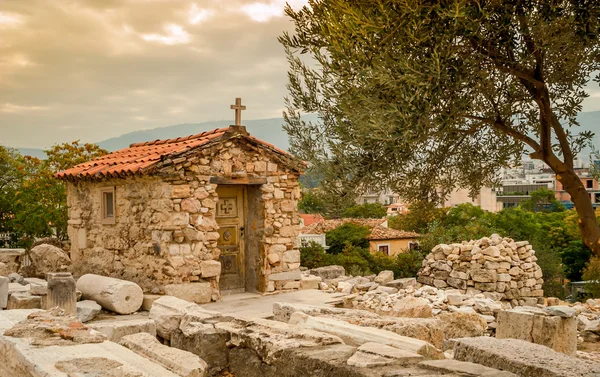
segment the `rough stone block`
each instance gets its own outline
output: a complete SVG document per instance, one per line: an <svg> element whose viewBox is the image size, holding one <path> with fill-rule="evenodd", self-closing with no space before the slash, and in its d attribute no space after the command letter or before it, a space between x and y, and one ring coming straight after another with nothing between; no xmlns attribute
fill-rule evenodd
<svg viewBox="0 0 600 377"><path fill-rule="evenodd" d="M90 300L85 300L76 303L76 315L79 320L84 323L90 321L100 312L102 308L99 304L94 301Z"/></svg>
<svg viewBox="0 0 600 377"><path fill-rule="evenodd" d="M199 304L207 303L211 302L212 292L212 288L210 282L195 282L193 283L173 284L165 285L164 290L167 295L176 297L180 299ZM218 262L220 268L220 263Z"/></svg>
<svg viewBox="0 0 600 377"><path fill-rule="evenodd" d="M377 343L370 342L359 346L356 352L352 357L348 359L347 364L353 366L365 368L395 364L401 364L403 365L416 363L424 359L423 356L412 352Z"/></svg>
<svg viewBox="0 0 600 377"><path fill-rule="evenodd" d="M123 337L128 335L140 333L148 333L154 336L157 334L155 322L151 319L130 319L126 320L107 320L92 322L85 324L89 327L106 335L109 341L118 342Z"/></svg>
<svg viewBox="0 0 600 377"><path fill-rule="evenodd" d="M498 325L496 331L496 337L500 339L507 338L519 339L546 346L563 353L570 355L576 354L577 348L577 319L574 317L567 318L555 316L548 316L543 311L538 314L530 311L514 310L507 310L498 312L497 321Z"/></svg>
<svg viewBox="0 0 600 377"><path fill-rule="evenodd" d="M428 300L422 298L418 298L410 296L406 296L396 302L393 306L391 315L392 314L399 317L422 318L428 318L433 316L432 309Z"/></svg>
<svg viewBox="0 0 600 377"><path fill-rule="evenodd" d="M592 377L600 373L600 363L572 357L557 352L544 346L517 339L501 339L486 336L482 337L456 339L456 344L454 348L454 356L455 360L471 362L498 369L511 372L519 376L525 376L536 377L540 376L549 377L579 377L583 376Z"/></svg>
<svg viewBox="0 0 600 377"><path fill-rule="evenodd" d="M374 281L379 284L381 285L385 285L390 282L394 280L394 275L393 271L391 271L385 270L387 271L381 271L375 279Z"/></svg>
<svg viewBox="0 0 600 377"><path fill-rule="evenodd" d="M300 282L300 289L319 289L319 284L322 280L320 277L311 275L307 276L302 275Z"/></svg>
<svg viewBox="0 0 600 377"><path fill-rule="evenodd" d="M310 274L321 277L324 280L329 280L338 278L345 275L345 270L343 266L331 265L332 266L327 266L313 269L309 271ZM280 279L283 280L288 280L286 279Z"/></svg>
<svg viewBox="0 0 600 377"><path fill-rule="evenodd" d="M41 296L33 296L26 292L17 292L10 295L7 305L7 309L41 309Z"/></svg>
<svg viewBox="0 0 600 377"><path fill-rule="evenodd" d="M313 317L300 312L295 312L290 319L290 323L302 328L314 330L331 334L340 337L345 343L349 344L360 345L372 342L379 343L394 347L421 355L428 359L439 359L443 358L442 352L431 344L424 341L399 335L390 331L373 328L364 327L333 319L320 317Z"/></svg>
<svg viewBox="0 0 600 377"><path fill-rule="evenodd" d="M171 339L171 334L177 329L179 328L185 316L191 315L208 317L216 313L204 310L193 303L171 296L163 296L154 301L149 314L149 318L155 321L158 335L167 340Z"/></svg>
<svg viewBox="0 0 600 377"><path fill-rule="evenodd" d="M298 270L283 272L277 273L273 273L269 275L269 280L274 281L295 280L300 280L302 275L300 270L298 268Z"/></svg>
<svg viewBox="0 0 600 377"><path fill-rule="evenodd" d="M510 372L500 370L469 362L454 360L448 359L450 360L430 360L419 363L420 367L437 371L469 376L501 377L519 377L515 374Z"/></svg>
<svg viewBox="0 0 600 377"><path fill-rule="evenodd" d="M208 360L208 374L211 376L218 376L222 370L226 368L229 364L229 347L227 346L230 336L227 331L219 329L215 329L214 325L199 323L192 327L186 327L184 331L177 329L171 334L171 347L190 352L204 360Z"/></svg>
<svg viewBox="0 0 600 377"><path fill-rule="evenodd" d="M141 333L125 336L120 340L120 344L140 355L149 359L163 366L167 369L183 377L205 377L207 374L208 366L206 362L192 353L163 345L153 335L146 333Z"/></svg>
<svg viewBox="0 0 600 377"><path fill-rule="evenodd" d="M8 295L9 281L10 281L8 277L0 276L0 309L3 309L7 307L8 301Z"/></svg>
<svg viewBox="0 0 600 377"><path fill-rule="evenodd" d="M403 279L399 279L393 280L385 284L386 286L395 288L400 289L405 289L409 287L410 286L415 287L417 282L416 283L416 278L401 278Z"/></svg>
<svg viewBox="0 0 600 377"><path fill-rule="evenodd" d="M221 263L218 261L213 260L209 260L207 261L203 261L200 263L201 275L204 278L215 277L220 275L221 273Z"/></svg>

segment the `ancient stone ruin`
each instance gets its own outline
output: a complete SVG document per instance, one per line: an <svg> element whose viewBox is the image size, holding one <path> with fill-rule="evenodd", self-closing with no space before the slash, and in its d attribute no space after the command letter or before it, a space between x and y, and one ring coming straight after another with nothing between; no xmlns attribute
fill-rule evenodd
<svg viewBox="0 0 600 377"><path fill-rule="evenodd" d="M168 294L199 303L219 300L221 290L267 292L298 289L300 285L300 253L295 247L299 221L296 204L300 198L299 176L305 165L287 153L249 135L243 126L232 126L187 137L139 143L57 174L57 178L66 181L68 190L70 254L72 264L70 268L74 275L92 273L124 279L138 283L145 292Z"/></svg>
<svg viewBox="0 0 600 377"><path fill-rule="evenodd" d="M535 252L527 240L516 242L509 238L502 238L496 234L490 237L450 245L442 244L436 246L423 262L423 266L419 272L417 281L424 284L442 288L450 287L458 289L462 293L497 292L499 299L514 301L513 306L528 304L536 304L540 298L543 302L542 277L542 270L536 262Z"/></svg>

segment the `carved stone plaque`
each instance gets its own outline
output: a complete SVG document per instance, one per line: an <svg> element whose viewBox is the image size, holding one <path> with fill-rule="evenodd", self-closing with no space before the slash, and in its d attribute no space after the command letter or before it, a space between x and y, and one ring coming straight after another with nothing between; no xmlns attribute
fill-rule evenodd
<svg viewBox="0 0 600 377"><path fill-rule="evenodd" d="M216 210L216 217L236 217L238 213L237 205L237 201L235 197L224 197L219 199Z"/></svg>

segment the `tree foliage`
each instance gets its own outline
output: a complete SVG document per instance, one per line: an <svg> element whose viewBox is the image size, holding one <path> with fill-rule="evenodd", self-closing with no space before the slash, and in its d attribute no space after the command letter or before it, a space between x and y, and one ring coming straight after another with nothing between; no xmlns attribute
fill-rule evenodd
<svg viewBox="0 0 600 377"><path fill-rule="evenodd" d="M326 233L326 240L328 247L329 245L328 253L335 254L341 253L346 248L351 246L360 248L369 249L369 242L367 237L370 233L369 227L357 225L352 223L346 223Z"/></svg>
<svg viewBox="0 0 600 377"><path fill-rule="evenodd" d="M347 191L375 187L390 188L408 200L435 201L440 200L438 188L467 187L474 194L484 185L493 183L495 171L519 160L525 151L548 165L571 196L581 220L579 227L586 245L600 253L600 228L594 218L591 202L574 170L573 159L594 136L589 132L578 132L576 116L586 96L585 85L600 68L599 30L600 24L600 3L593 1L567 0L538 1L518 0L493 1L453 0L448 1L340 0L310 0L309 5L296 12L289 5L285 11L295 24L295 34L286 33L279 39L286 49L290 66L285 129L290 135L292 152L324 173L327 188ZM321 122L303 122L301 112L318 113Z"/></svg>
<svg viewBox="0 0 600 377"><path fill-rule="evenodd" d="M530 199L523 201L520 205L520 207L528 211L535 212L561 212L566 210L565 206L561 202L556 199L554 191L546 188L541 188L541 189L531 192Z"/></svg>
<svg viewBox="0 0 600 377"><path fill-rule="evenodd" d="M353 205L345 209L342 214L342 217L349 218L382 218L386 216L387 212L387 208L379 203L365 203L358 205Z"/></svg>
<svg viewBox="0 0 600 377"><path fill-rule="evenodd" d="M102 156L108 152L93 144L80 144L78 140L73 142L56 145L45 151L47 158L43 160L28 156L22 156L16 152L0 147L0 173L8 172L2 175L5 181L12 173L11 184L3 186L10 188L1 189L3 194L0 200L0 212L7 211L0 218L0 229L5 228L17 238L13 241L20 246L28 246L38 237L55 236L63 240L67 238L67 219L66 190L64 184L52 176L59 171L64 170L86 161Z"/></svg>

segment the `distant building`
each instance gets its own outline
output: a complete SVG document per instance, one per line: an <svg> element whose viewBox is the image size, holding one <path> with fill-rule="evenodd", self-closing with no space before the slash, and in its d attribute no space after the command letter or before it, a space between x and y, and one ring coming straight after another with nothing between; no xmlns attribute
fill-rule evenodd
<svg viewBox="0 0 600 377"><path fill-rule="evenodd" d="M522 202L531 198L531 193L538 190L543 189L549 189L548 184L544 183L539 184L508 184L502 185L500 189L497 194L497 199L501 206L501 208L507 208L518 207Z"/></svg>
<svg viewBox="0 0 600 377"><path fill-rule="evenodd" d="M356 203L360 204L379 203L385 206L388 206L392 204L400 202L400 196L394 193L390 190L384 190L377 192L372 191L365 193L361 195L356 199Z"/></svg>
<svg viewBox="0 0 600 377"><path fill-rule="evenodd" d="M593 206L596 208L600 207L600 189L599 184L597 179L592 176L589 170L590 169L582 168L580 169L575 169L576 174L578 175L580 179L587 191ZM556 182L555 197L561 202L569 209L574 207L574 205L569 194L565 191L561 183L558 181Z"/></svg>
<svg viewBox="0 0 600 377"><path fill-rule="evenodd" d="M441 203L440 207L455 207L460 204L470 203L471 204L480 207L484 210L491 212L497 212L502 209L502 206L498 203L495 190L489 187L482 187L478 195L474 198L470 197L469 189L454 189L446 199Z"/></svg>
<svg viewBox="0 0 600 377"><path fill-rule="evenodd" d="M325 220L300 229L299 242L316 241L325 239L325 233L330 231L346 223L351 223L368 227L371 231L367 237L370 245L370 252L373 254L380 252L386 255L393 256L405 252L418 246L418 240L420 236L418 233L404 231L388 228L387 219L354 219L349 218L345 219Z"/></svg>

